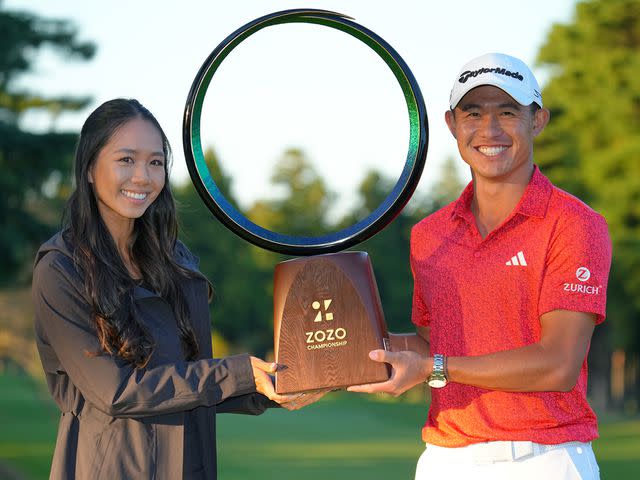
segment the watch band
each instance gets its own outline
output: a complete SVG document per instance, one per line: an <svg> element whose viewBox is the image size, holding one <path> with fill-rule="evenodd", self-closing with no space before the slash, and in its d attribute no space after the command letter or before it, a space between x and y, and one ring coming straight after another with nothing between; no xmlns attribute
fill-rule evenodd
<svg viewBox="0 0 640 480"><path fill-rule="evenodd" d="M441 354L434 354L433 359L433 366L432 371L427 381L428 385L433 388L441 388L445 386L448 382L446 374L446 357Z"/></svg>

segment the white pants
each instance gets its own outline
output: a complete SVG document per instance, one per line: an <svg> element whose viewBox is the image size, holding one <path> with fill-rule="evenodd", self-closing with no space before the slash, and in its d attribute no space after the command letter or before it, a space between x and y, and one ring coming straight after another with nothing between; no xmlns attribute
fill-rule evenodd
<svg viewBox="0 0 640 480"><path fill-rule="evenodd" d="M418 461L415 480L444 480L498 480L502 479L517 480L596 480L600 478L598 466L590 443L570 442L557 445L545 445L524 441L498 441L475 444L458 448L448 448L427 444L426 449Z"/></svg>

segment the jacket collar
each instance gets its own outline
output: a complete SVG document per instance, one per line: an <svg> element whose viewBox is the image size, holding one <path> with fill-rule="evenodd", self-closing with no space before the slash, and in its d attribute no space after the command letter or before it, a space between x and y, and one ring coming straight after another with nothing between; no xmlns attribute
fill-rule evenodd
<svg viewBox="0 0 640 480"><path fill-rule="evenodd" d="M73 251L66 229L57 233L42 245L37 252L34 263L34 268L43 257L48 253L54 251L58 252L69 258L75 267L75 262L73 262ZM174 258L176 262L185 268L192 271L206 279L199 271L199 261L186 247L182 242L177 241L174 251ZM159 296L154 292L142 286L136 285L133 290L133 295L134 299L140 299Z"/></svg>

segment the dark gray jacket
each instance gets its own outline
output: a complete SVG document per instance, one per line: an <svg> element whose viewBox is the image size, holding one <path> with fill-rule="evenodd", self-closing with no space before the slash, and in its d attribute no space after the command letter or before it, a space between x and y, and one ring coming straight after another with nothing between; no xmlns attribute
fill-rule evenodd
<svg viewBox="0 0 640 480"><path fill-rule="evenodd" d="M207 280L203 276L185 280L184 289L190 310L192 323L200 349L200 360L185 361L173 312L163 299L141 286L134 289L134 311L152 334L156 347L146 368L138 369L116 357L109 355L89 356L86 352L99 352L100 348L82 278L74 266L69 248L60 233L40 247L35 261L32 291L35 313L36 341L50 391L61 411L57 441L50 475L50 479L212 479L216 479L215 411L258 414L274 404L255 391L255 385L248 355L241 355L212 360ZM197 272L197 260L180 242L176 249L176 259L182 265Z"/></svg>

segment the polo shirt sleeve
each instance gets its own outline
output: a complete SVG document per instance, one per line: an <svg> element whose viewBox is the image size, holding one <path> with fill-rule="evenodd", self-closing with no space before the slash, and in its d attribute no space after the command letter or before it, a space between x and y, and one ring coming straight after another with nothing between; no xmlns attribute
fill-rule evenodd
<svg viewBox="0 0 640 480"><path fill-rule="evenodd" d="M421 291L420 287L421 281L421 273L416 261L415 260L415 252L420 242L418 239L419 236L417 227L414 227L411 232L410 255L410 264L414 282L412 305L412 321L415 325L426 327L430 325L430 316L426 305L421 295Z"/></svg>
<svg viewBox="0 0 640 480"><path fill-rule="evenodd" d="M600 323L605 319L607 285L612 253L611 243L605 219L594 212L590 211L583 215L567 215L561 218L557 226L555 234L552 238L548 249L538 308L540 315L557 309L586 312L597 314L596 323Z"/></svg>

